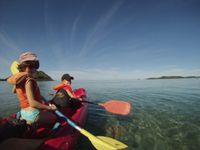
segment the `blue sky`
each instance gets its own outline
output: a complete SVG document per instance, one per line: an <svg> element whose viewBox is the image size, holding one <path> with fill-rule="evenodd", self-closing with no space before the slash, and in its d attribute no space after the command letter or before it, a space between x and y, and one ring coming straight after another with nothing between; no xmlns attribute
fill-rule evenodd
<svg viewBox="0 0 200 150"><path fill-rule="evenodd" d="M103 79L133 79L167 75L180 75L184 76L191 75L200 75L200 0L96 0L0 0L0 79L10 75L10 65L13 60L17 60L20 54L25 51L33 51L38 55L41 64L40 70L42 70L55 79L59 79L63 73L70 73L77 79L90 79L94 80Z"/></svg>

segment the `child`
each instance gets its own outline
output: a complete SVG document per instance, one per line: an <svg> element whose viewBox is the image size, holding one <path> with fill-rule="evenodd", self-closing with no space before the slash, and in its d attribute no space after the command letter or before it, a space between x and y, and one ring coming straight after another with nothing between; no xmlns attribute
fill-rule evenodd
<svg viewBox="0 0 200 150"><path fill-rule="evenodd" d="M54 105L55 103L57 107L67 107L69 105L73 108L75 109L79 107L81 103L80 101L82 101L82 98L78 97L74 94L73 89L71 85L72 81L75 78L73 77L68 74L64 74L61 78L61 83L54 87L53 89L58 91L52 101L53 101Z"/></svg>

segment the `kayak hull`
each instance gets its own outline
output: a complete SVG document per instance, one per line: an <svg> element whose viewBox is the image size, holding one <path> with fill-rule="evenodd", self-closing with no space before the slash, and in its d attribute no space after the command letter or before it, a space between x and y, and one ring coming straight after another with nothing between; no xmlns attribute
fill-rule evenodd
<svg viewBox="0 0 200 150"><path fill-rule="evenodd" d="M78 131L74 128L69 125L68 125L62 129L61 129L54 135L56 136L45 141L45 143L41 146L40 150L73 150L77 142L80 135L79 131ZM81 108L77 109L75 114L74 115L70 117L69 113L62 111L63 115L64 114L77 124L82 127L83 127L86 121L87 111L88 104L84 104L83 105Z"/></svg>

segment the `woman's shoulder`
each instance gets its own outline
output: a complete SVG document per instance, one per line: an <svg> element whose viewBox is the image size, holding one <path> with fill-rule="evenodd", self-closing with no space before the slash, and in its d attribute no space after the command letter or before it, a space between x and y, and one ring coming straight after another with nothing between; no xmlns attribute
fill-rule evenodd
<svg viewBox="0 0 200 150"><path fill-rule="evenodd" d="M20 84L25 81L28 77L28 74L24 72L20 72L16 74L9 77L7 80L8 83L11 84L15 85Z"/></svg>

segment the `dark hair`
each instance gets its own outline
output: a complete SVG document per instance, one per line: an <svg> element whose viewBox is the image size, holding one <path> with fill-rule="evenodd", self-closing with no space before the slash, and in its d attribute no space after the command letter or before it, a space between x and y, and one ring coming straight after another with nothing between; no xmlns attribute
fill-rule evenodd
<svg viewBox="0 0 200 150"><path fill-rule="evenodd" d="M61 81L65 80L70 81L74 79L74 77L73 77L68 74L64 74L61 78Z"/></svg>
<svg viewBox="0 0 200 150"><path fill-rule="evenodd" d="M21 72L25 71L26 66L27 67L32 68L39 69L39 61L24 61L26 62L22 62L20 65L19 63L18 70Z"/></svg>

